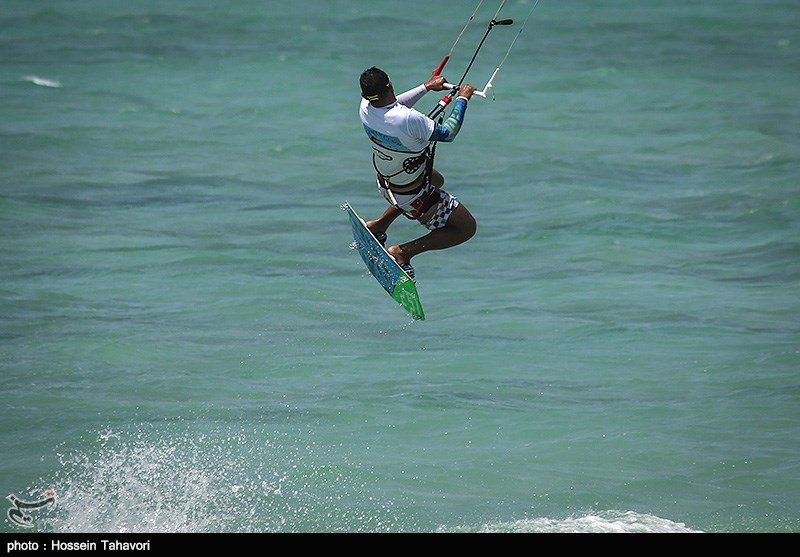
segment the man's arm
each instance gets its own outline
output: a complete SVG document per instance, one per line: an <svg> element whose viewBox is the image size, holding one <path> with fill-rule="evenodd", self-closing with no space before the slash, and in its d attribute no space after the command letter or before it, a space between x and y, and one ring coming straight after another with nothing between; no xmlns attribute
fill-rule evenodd
<svg viewBox="0 0 800 557"><path fill-rule="evenodd" d="M428 91L423 84L422 84L414 88L404 92L396 96L397 103L409 107L411 107L425 95Z"/></svg>
<svg viewBox="0 0 800 557"><path fill-rule="evenodd" d="M474 86L466 84L459 87L459 95L449 116L442 124L436 124L433 133L430 138L431 141L437 141L450 142L454 140L460 130L463 123L468 101L475 90Z"/></svg>
<svg viewBox="0 0 800 557"><path fill-rule="evenodd" d="M439 91L444 90L446 81L443 76L434 76L426 82L410 90L404 92L396 96L397 102L405 106L411 107L424 96L427 92L432 90Z"/></svg>

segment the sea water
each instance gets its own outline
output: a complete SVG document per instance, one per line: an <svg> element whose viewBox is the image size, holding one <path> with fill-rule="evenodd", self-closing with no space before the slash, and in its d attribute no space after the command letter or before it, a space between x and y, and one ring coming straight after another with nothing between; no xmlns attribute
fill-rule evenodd
<svg viewBox="0 0 800 557"><path fill-rule="evenodd" d="M359 73L374 64L388 71L398 92L423 82L453 45L477 3L303 0L2 1L0 12L0 494L34 502L54 492L56 504L28 511L29 527L44 532L800 532L800 43L800 4L789 0L539 2L508 0L500 13L515 24L492 28L465 80L481 89L508 52L489 99L473 98L456 142L438 145L436 164L452 193L477 217L478 234L466 244L413 259L426 320L413 322L370 276L354 250L344 200L369 219L386 208L375 187L370 148L357 116ZM443 72L450 82L459 80L500 2L482 5ZM426 232L420 225L400 218L389 231L389 243L405 242ZM430 92L416 107L428 113L443 95ZM7 511L0 531L22 532Z"/></svg>

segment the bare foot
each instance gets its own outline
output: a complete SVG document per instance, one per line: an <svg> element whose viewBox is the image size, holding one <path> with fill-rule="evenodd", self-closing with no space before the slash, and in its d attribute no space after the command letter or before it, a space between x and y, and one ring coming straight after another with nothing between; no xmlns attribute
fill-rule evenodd
<svg viewBox="0 0 800 557"><path fill-rule="evenodd" d="M402 266L405 264L410 264L410 259L403 252L402 248L398 245L394 245L387 248L387 252L394 258L398 265Z"/></svg>
<svg viewBox="0 0 800 557"><path fill-rule="evenodd" d="M365 223L367 228L376 236L382 233L386 233L386 229L382 230L375 226L379 222L378 219L374 219L376 220L370 220Z"/></svg>

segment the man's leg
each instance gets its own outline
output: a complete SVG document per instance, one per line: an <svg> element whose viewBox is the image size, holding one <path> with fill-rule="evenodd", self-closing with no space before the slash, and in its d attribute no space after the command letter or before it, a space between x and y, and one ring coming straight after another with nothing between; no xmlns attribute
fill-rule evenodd
<svg viewBox="0 0 800 557"><path fill-rule="evenodd" d="M390 205L382 215L377 219L371 220L366 222L367 228L376 236L382 233L386 233L389 227L403 212L392 205ZM441 188L444 183L444 176L435 168L431 170L431 183L438 188ZM379 178L380 181L386 185L383 179Z"/></svg>
<svg viewBox="0 0 800 557"><path fill-rule="evenodd" d="M386 233L388 228L402 213L399 209L392 205L390 205L378 219L372 220L366 222L367 228L376 236L382 233Z"/></svg>
<svg viewBox="0 0 800 557"><path fill-rule="evenodd" d="M388 253L393 256L399 265L410 263L411 258L426 251L446 249L460 244L467 241L476 233L477 225L475 219L463 204L459 204L453 211L444 227L434 230L422 237L404 244L392 246L387 249Z"/></svg>
<svg viewBox="0 0 800 557"><path fill-rule="evenodd" d="M431 171L431 184L438 188L442 188L444 181L444 176L434 168Z"/></svg>

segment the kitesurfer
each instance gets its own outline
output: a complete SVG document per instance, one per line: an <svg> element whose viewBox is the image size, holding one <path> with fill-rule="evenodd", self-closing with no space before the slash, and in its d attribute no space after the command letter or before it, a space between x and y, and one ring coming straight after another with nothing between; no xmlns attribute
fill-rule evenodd
<svg viewBox="0 0 800 557"><path fill-rule="evenodd" d="M447 83L444 77L436 75L416 87L397 95L387 73L375 66L363 71L360 77L361 96L360 117L373 148L373 164L376 171L378 188L390 205L380 217L366 223L378 240L385 244L387 229L401 214L424 225L431 232L408 243L388 246L387 251L413 278L414 272L410 262L413 257L426 251L450 248L468 240L476 233L476 221L467 208L454 196L442 189L444 178L433 166L433 147L436 142L450 142L454 140L462 126L469 99L475 90L474 86L465 83L458 88L458 96L449 117L440 123L412 107L429 91L444 91Z"/></svg>

